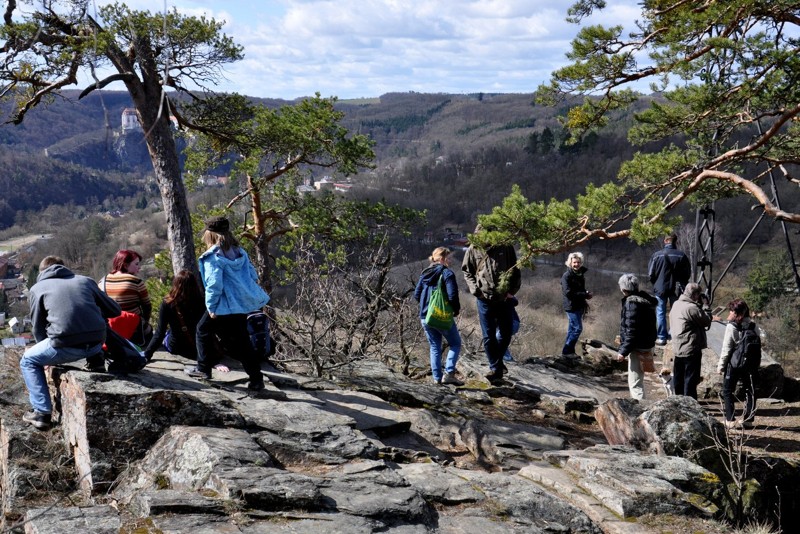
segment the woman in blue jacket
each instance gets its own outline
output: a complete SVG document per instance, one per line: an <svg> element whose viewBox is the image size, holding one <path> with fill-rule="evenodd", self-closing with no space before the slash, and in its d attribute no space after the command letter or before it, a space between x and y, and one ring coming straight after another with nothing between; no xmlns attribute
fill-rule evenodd
<svg viewBox="0 0 800 534"><path fill-rule="evenodd" d="M456 317L460 311L459 293L456 278L449 266L451 259L451 251L445 247L438 247L433 252L429 259L431 263L422 273L416 286L414 296L420 304L420 319L430 345L430 360L433 379L436 384L445 384L464 385L455 377L456 367L461 347L461 338L457 327L455 323L446 331L428 326L425 322L430 296L441 278L447 297ZM442 371L442 338L447 340L449 348L444 368L444 375Z"/></svg>
<svg viewBox="0 0 800 534"><path fill-rule="evenodd" d="M229 354L242 362L243 368L250 378L248 390L259 391L265 388L259 360L252 346L247 327L247 314L260 309L268 303L270 297L258 284L257 274L247 255L230 231L229 222L223 217L214 217L208 221L202 241L210 248L199 258L199 270L205 289L205 301L206 311L197 325L196 343L197 347L197 366L186 371L192 377L211 379L211 370L218 358L214 353L214 337L218 336Z"/></svg>

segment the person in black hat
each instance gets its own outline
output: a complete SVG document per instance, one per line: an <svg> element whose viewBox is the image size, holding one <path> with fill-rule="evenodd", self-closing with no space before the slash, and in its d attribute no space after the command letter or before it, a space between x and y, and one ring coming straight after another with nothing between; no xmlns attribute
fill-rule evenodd
<svg viewBox="0 0 800 534"><path fill-rule="evenodd" d="M229 221L223 217L213 217L207 221L203 241L209 248L199 258L199 269L205 289L205 301L206 311L198 323L196 336L197 354L197 366L186 370L191 377L210 379L212 370L217 361L213 348L214 337L218 336L229 354L241 362L250 379L248 390L259 391L265 388L259 360L250 341L247 325L247 315L264 307L269 302L269 296L258 284L257 274L245 251L230 231Z"/></svg>

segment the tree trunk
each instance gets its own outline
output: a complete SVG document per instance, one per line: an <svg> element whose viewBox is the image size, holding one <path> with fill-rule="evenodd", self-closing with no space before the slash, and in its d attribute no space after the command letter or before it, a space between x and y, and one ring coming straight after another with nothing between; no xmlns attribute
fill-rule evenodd
<svg viewBox="0 0 800 534"><path fill-rule="evenodd" d="M131 91L136 108L140 116L148 149L161 196L167 222L167 236L170 244L173 272L177 274L181 270L185 269L197 273L198 269L195 252L191 218L180 168L175 141L171 128L167 106L159 107L159 100L137 95Z"/></svg>
<svg viewBox="0 0 800 534"><path fill-rule="evenodd" d="M269 264L269 241L265 233L265 223L261 204L260 192L249 175L247 177L248 186L251 190L251 207L253 218L253 234L255 238L256 268L259 279L259 284L270 294L272 290L271 281L271 274Z"/></svg>

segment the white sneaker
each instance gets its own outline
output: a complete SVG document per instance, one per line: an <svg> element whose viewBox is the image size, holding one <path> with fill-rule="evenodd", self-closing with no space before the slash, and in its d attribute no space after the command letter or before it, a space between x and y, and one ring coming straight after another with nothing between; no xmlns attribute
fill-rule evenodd
<svg viewBox="0 0 800 534"><path fill-rule="evenodd" d="M741 419L741 418L736 421L738 425L746 429L751 429L755 427L754 421L753 419L747 420Z"/></svg>

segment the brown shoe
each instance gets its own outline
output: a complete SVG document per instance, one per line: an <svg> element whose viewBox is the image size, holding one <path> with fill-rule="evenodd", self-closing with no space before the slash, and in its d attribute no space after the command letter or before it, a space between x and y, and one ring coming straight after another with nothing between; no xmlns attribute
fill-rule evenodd
<svg viewBox="0 0 800 534"><path fill-rule="evenodd" d="M465 383L457 379L454 373L449 373L445 372L441 381L442 384L448 384L458 386L463 386Z"/></svg>

